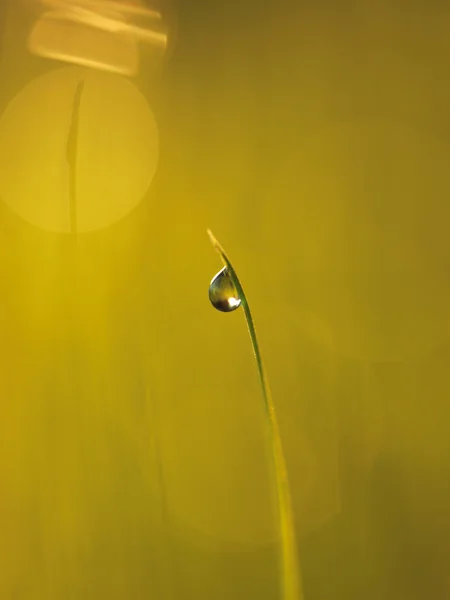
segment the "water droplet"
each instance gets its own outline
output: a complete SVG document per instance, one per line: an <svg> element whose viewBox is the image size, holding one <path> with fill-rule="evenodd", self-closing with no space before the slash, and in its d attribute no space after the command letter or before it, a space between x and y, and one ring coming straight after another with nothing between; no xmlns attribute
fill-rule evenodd
<svg viewBox="0 0 450 600"><path fill-rule="evenodd" d="M218 310L224 312L230 312L235 310L242 304L226 266L215 275L210 284L209 289L209 298L213 306Z"/></svg>

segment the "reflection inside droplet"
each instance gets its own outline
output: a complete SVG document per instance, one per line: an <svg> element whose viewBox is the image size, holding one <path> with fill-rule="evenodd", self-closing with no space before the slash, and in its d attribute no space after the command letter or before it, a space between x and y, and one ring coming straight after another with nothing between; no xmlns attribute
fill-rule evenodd
<svg viewBox="0 0 450 600"><path fill-rule="evenodd" d="M139 69L139 59L138 42L145 42L162 56L167 48L167 25L159 11L149 9L140 2L131 4L123 1L107 0L39 0L46 10L41 16L30 33L29 42L29 50L39 56L126 75L135 75Z"/></svg>
<svg viewBox="0 0 450 600"><path fill-rule="evenodd" d="M213 306L218 310L224 312L230 312L236 310L241 305L241 301L226 266L219 271L212 280L209 287L209 298Z"/></svg>

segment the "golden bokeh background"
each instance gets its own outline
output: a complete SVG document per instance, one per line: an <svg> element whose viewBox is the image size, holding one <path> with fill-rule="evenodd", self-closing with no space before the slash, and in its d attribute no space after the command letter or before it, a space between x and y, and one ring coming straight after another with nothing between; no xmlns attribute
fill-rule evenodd
<svg viewBox="0 0 450 600"><path fill-rule="evenodd" d="M177 45L169 61L154 63L150 49L141 49L139 72L134 79L45 59L30 53L26 39L40 15L36 0L7 0L1 4L0 119L0 335L0 599L5 600L280 599L278 565L279 547L257 374L242 313L220 314L208 304L208 283L221 266L205 235L210 226L230 254L250 299L279 417L292 486L305 600L444 600L450 596L450 234L450 84L450 4L418 1L405 8L389 2L206 2L177 0ZM73 99L79 80L84 82L79 114L76 172L77 234L67 234L69 187L67 140L73 120Z"/></svg>

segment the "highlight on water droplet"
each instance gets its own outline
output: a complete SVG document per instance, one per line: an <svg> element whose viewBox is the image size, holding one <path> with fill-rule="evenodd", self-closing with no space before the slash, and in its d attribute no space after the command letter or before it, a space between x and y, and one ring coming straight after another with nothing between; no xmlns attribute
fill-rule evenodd
<svg viewBox="0 0 450 600"><path fill-rule="evenodd" d="M231 312L237 309L241 304L241 300L235 287L231 277L226 267L223 267L214 277L211 282L209 288L209 298L213 307L222 312Z"/></svg>
<svg viewBox="0 0 450 600"><path fill-rule="evenodd" d="M150 46L160 56L164 55L168 42L168 24L161 11L149 8L140 0L131 1L121 0L38 0L44 9L29 35L28 45L31 52L39 56L129 76L136 75L139 70L140 58L138 43L143 42Z"/></svg>

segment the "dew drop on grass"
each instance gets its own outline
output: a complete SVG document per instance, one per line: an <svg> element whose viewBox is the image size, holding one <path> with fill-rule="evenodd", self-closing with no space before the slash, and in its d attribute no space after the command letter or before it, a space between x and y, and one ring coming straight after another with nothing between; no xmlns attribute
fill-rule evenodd
<svg viewBox="0 0 450 600"><path fill-rule="evenodd" d="M209 298L213 306L218 310L224 312L231 312L237 309L241 304L241 300L227 269L227 267L223 267L214 277L211 282L209 288Z"/></svg>

